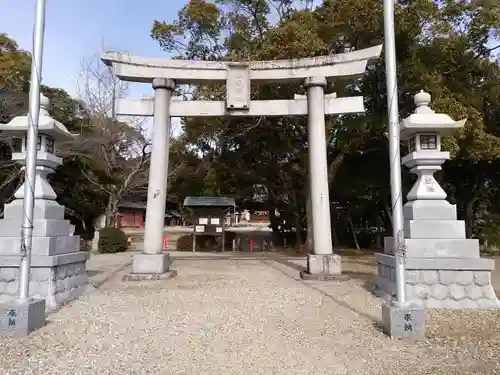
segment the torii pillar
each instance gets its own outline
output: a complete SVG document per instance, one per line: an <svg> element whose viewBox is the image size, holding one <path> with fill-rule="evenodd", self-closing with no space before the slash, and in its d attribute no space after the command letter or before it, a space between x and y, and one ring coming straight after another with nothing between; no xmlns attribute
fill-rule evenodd
<svg viewBox="0 0 500 375"><path fill-rule="evenodd" d="M148 187L148 192L143 252L134 255L131 274L125 276L126 280L162 279L175 276L177 272L169 269L172 262L170 255L163 252L163 243L166 199L168 178L170 132L171 126L170 105L175 85L174 80L163 78L154 78L152 84L155 91L153 122L152 147Z"/></svg>

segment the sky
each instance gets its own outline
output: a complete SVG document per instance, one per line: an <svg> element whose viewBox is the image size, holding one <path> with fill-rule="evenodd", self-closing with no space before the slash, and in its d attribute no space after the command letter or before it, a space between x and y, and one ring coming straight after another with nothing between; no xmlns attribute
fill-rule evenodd
<svg viewBox="0 0 500 375"><path fill-rule="evenodd" d="M169 57L150 36L153 20L170 21L175 19L179 10L186 4L186 0L47 0L42 73L42 83L51 87L64 89L71 95L76 97L76 80L81 68L81 58L100 52L103 45L112 50L126 52L136 55L158 57ZM21 49L32 51L32 38L36 4L36 0L0 0L0 30L16 41ZM130 96L139 98L143 96L153 96L152 85L135 83L130 86ZM174 133L180 132L180 124L177 118L173 121Z"/></svg>
<svg viewBox="0 0 500 375"><path fill-rule="evenodd" d="M81 59L94 53L99 53L103 44L110 49L143 56L168 57L167 53L161 50L157 44L150 36L153 20L171 21L176 18L178 10L186 4L186 0L47 0L43 63L43 83L48 86L66 89L71 95L76 95L75 81L80 68ZM32 37L36 0L0 0L1 5L0 20L0 32L5 32L19 44L20 48L32 51ZM153 95L152 87L147 84L133 84L131 95Z"/></svg>

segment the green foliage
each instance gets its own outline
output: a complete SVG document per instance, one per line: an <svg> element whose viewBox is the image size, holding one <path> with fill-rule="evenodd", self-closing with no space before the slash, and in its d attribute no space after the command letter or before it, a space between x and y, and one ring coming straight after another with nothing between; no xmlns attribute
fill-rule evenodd
<svg viewBox="0 0 500 375"><path fill-rule="evenodd" d="M117 228L112 227L108 227L101 230L100 233L98 245L99 251L101 253L113 253L122 252L126 250L127 244L127 237L123 231Z"/></svg>
<svg viewBox="0 0 500 375"><path fill-rule="evenodd" d="M477 230L478 236L483 245L484 252L491 254L497 255L500 251L500 214L486 214L483 218L479 219L477 225Z"/></svg>
<svg viewBox="0 0 500 375"><path fill-rule="evenodd" d="M20 90L24 89L29 79L31 58L30 54L27 52L19 49L17 43L6 34L4 33L0 33L0 92L7 89L12 90Z"/></svg>
<svg viewBox="0 0 500 375"><path fill-rule="evenodd" d="M500 73L497 38L500 28L500 2L402 0L396 2L396 34L401 118L414 110L413 95L422 89L432 93L432 107L457 119L468 118L466 127L454 136L445 138L444 146L454 157L445 167L441 177L451 200L457 202L460 216L467 220L469 236L474 229L474 217L486 207L492 211L498 178L494 166L500 158ZM260 1L236 0L192 0L179 11L177 20L153 22L152 36L164 50L179 57L203 60L269 60L334 54L373 46L383 42L383 2L376 0L326 0L314 8L285 0ZM184 136L177 149L188 161L180 160L170 190L181 192L191 188L209 194L231 194L241 202L251 201L254 184L263 184L269 192L268 207L290 212L291 217L305 215L304 202L307 196L307 126L303 118L205 119L183 119ZM327 122L328 156L332 206L343 212L349 212L357 228L390 227L390 198L388 184L388 144L384 135L387 125L387 106L384 57L368 65L366 74L356 81L336 81L333 89L339 96L364 95L366 110L365 115L330 118ZM303 87L281 84L252 87L252 99L289 99L296 93L304 93ZM189 88L196 99L224 99L224 86L209 84ZM343 227L345 218L332 210L332 225ZM415 179L404 169L403 177L406 192Z"/></svg>

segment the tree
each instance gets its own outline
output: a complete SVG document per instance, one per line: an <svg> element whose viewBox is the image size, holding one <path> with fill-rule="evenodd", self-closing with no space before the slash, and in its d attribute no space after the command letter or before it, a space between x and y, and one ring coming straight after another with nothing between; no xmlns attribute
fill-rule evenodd
<svg viewBox="0 0 500 375"><path fill-rule="evenodd" d="M155 21L151 35L168 51L177 51L182 58L213 59L270 59L304 57L328 53L328 46L317 36L320 26L312 11L293 8L292 2L284 1L268 2L224 1L221 7L202 1L192 1L179 12L179 19L170 24ZM308 164L307 153L307 131L305 118L284 118L278 119L262 118L240 120L222 119L206 120L186 119L184 129L193 142L203 151L213 154L212 170L218 170L224 182L233 181L235 190L248 191L241 187L261 183L265 184L270 194L273 205L279 204L282 210L293 208L299 238L301 231L299 225L305 212L303 200L309 195L304 170ZM303 88L291 85L256 87L251 96L260 99L290 98L296 93L303 93ZM336 145L343 150L339 155L331 155L330 175L332 181L344 155L348 151L348 146L340 146L340 122L330 121L327 126L331 137L334 124L338 127L336 134ZM197 96L214 96L214 90L223 100L223 92L216 87L196 87ZM222 138L224 142L224 152L216 152ZM279 17L275 25L270 20L275 14ZM233 180L227 175L239 171ZM351 140L349 147L354 148L355 140ZM225 34L229 35L224 40L220 37ZM239 159L237 165L230 161Z"/></svg>
<svg viewBox="0 0 500 375"><path fill-rule="evenodd" d="M15 41L3 33L0 33L0 122L8 122L16 116L25 114L27 110L28 89L31 57L29 53L20 49ZM14 150L14 143L12 138L0 134L0 197L2 201L7 202L11 199L20 182L19 175L20 169L18 165L11 160L11 155Z"/></svg>
<svg viewBox="0 0 500 375"><path fill-rule="evenodd" d="M99 56L93 55L82 60L82 68L78 81L78 93L85 107L82 132L78 140L67 146L67 160L80 168L81 175L92 188L95 194L102 194L106 196L105 214L107 225L112 227L116 224L119 202L124 198L132 195L143 194L148 180L149 152L148 148L150 143L145 134L144 124L133 119L118 119L114 111L116 99L127 95L128 85L113 75L111 71L100 62Z"/></svg>
<svg viewBox="0 0 500 375"><path fill-rule="evenodd" d="M493 55L500 47L490 43L500 30L500 5L493 2L402 0L396 2L396 35L401 118L414 110L413 95L422 88L433 95L432 107L457 119L468 117L467 127L455 136L446 138L445 146L456 158L445 166L443 176L450 198L458 204L460 216L467 220L470 235L479 211L493 210L491 190L497 180L499 100L499 60ZM191 0L172 22L154 21L151 35L165 51L178 54L179 58L206 60L254 60L294 58L347 52L379 44L383 39L382 2L375 0L361 2L353 0L326 0L314 8L307 2L301 6L286 0L273 1L219 0L214 2ZM278 206L281 201L303 216L304 198L307 212L307 130L304 119L263 118L259 119L184 119L185 143L202 154L199 163L208 167L204 186L217 193L238 193L245 199L250 193L248 187L257 183L264 184L271 194L270 206ZM337 81L333 89L339 96L360 95L365 96L366 114L359 116L342 116L327 120L328 155L333 227L354 235L374 226L388 229L391 219L387 171L388 153L386 136L387 113L384 57L367 67L367 73L357 80L347 82ZM303 92L301 87L281 84L252 87L252 99L288 98ZM188 88L194 98L224 99L224 88L219 85L208 84ZM406 191L414 179L403 169ZM347 237L335 229L334 236L345 242ZM300 205L288 200L295 195ZM352 178L353 173L362 174L363 178ZM465 183L461 171L467 171ZM342 224L348 217L351 224Z"/></svg>
<svg viewBox="0 0 500 375"><path fill-rule="evenodd" d="M7 122L15 116L23 114L27 107L27 97L30 71L31 55L27 52L20 49L15 41L9 37L4 33L0 33L0 122Z"/></svg>

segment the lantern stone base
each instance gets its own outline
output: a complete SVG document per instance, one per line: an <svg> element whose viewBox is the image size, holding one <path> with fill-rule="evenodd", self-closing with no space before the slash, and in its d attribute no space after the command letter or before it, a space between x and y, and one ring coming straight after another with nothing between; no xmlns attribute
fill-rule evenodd
<svg viewBox="0 0 500 375"><path fill-rule="evenodd" d="M64 206L59 205L56 201L44 199L35 199L33 228L29 293L31 298L45 299L45 309L49 312L56 310L62 305L75 299L93 289L89 283L86 271L86 262L89 256L88 252L80 251L80 237L72 235L74 229L68 220L64 220ZM4 219L0 221L0 303L8 301L17 296L19 280L20 250L20 238L19 234L22 223L23 213L23 199L18 199L9 204L5 205Z"/></svg>
<svg viewBox="0 0 500 375"><path fill-rule="evenodd" d="M406 277L406 287L408 300L424 308L467 309L499 308L500 302L496 296L491 283L491 272L494 268L494 260L480 258L478 239L465 239L465 221L456 220L456 206L444 200L416 200L407 202L404 206L404 233L405 237L403 247L405 253ZM386 237L384 243L384 254L377 254L377 274L374 293L380 296L385 295L396 295L394 244L393 237Z"/></svg>
<svg viewBox="0 0 500 375"><path fill-rule="evenodd" d="M406 287L408 300L422 307L436 309L477 309L500 308L500 302L496 296L491 283L491 272L494 268L494 260L478 258L448 258L438 257L418 258L406 257ZM395 256L388 254L377 254L377 273L374 293L379 296L396 295L395 270Z"/></svg>
<svg viewBox="0 0 500 375"><path fill-rule="evenodd" d="M89 253L87 252L74 252L66 254L49 256L43 255L32 255L31 261L30 280L29 289L30 297L38 299L44 299L47 312L55 311L63 305L94 289L89 283L86 271L86 263ZM16 298L18 290L20 255L0 255L0 303Z"/></svg>

